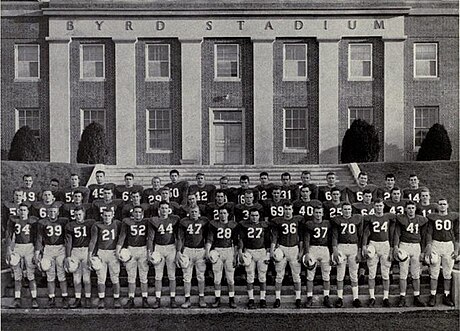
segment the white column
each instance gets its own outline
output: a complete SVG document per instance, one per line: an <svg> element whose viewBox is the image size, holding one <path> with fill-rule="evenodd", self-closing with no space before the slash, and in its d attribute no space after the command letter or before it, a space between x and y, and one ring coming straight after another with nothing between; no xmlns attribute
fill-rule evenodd
<svg viewBox="0 0 460 331"><path fill-rule="evenodd" d="M132 166L136 164L136 78L135 55L135 44L136 40L118 40L114 39L115 45L115 79L116 133L116 165Z"/></svg>
<svg viewBox="0 0 460 331"><path fill-rule="evenodd" d="M335 39L322 39L317 41L319 42L319 134L318 138L319 144L319 164L338 163L339 147L338 124L339 86L338 75L338 46L339 40Z"/></svg>
<svg viewBox="0 0 460 331"><path fill-rule="evenodd" d="M268 165L273 164L273 155L274 151L273 136L273 45L274 39L253 39L253 54L254 76L253 88L254 90L254 164L259 165Z"/></svg>
<svg viewBox="0 0 460 331"><path fill-rule="evenodd" d="M182 159L184 163L202 164L202 125L201 121L202 117L201 82L201 47L202 39L180 39L181 45L181 59L182 81L181 87L182 97Z"/></svg>
<svg viewBox="0 0 460 331"><path fill-rule="evenodd" d="M400 161L404 161L404 44L405 38L398 39L384 40L384 123L384 162Z"/></svg>
<svg viewBox="0 0 460 331"><path fill-rule="evenodd" d="M70 87L69 48L69 40L49 40L49 46L49 78L50 136L50 162L71 162L70 157Z"/></svg>

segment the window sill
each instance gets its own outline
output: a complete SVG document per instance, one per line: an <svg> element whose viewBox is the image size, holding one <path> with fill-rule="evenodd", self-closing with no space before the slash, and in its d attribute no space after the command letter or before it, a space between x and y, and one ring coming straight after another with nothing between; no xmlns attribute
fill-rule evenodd
<svg viewBox="0 0 460 331"><path fill-rule="evenodd" d="M373 77L348 77L348 81L357 81L366 82L370 82L374 80Z"/></svg>
<svg viewBox="0 0 460 331"><path fill-rule="evenodd" d="M284 148L282 152L284 153L291 154L304 154L310 152L306 149L290 149Z"/></svg>
<svg viewBox="0 0 460 331"><path fill-rule="evenodd" d="M105 77L103 78L81 78L80 76L80 82L104 82L106 81Z"/></svg>
<svg viewBox="0 0 460 331"><path fill-rule="evenodd" d="M146 150L146 153L149 154L171 154L174 152L171 150Z"/></svg>
<svg viewBox="0 0 460 331"><path fill-rule="evenodd" d="M430 77L414 77L413 80L416 81L439 81L440 79L440 77L436 77L432 76L434 77L428 76Z"/></svg>
<svg viewBox="0 0 460 331"><path fill-rule="evenodd" d="M39 78L17 78L17 76L14 80L15 83L34 82L41 82L41 79Z"/></svg>
<svg viewBox="0 0 460 331"><path fill-rule="evenodd" d="M214 77L214 81L217 82L241 82L241 78L237 77Z"/></svg>
<svg viewBox="0 0 460 331"><path fill-rule="evenodd" d="M309 81L309 78L307 77L283 77L283 82L298 82Z"/></svg>
<svg viewBox="0 0 460 331"><path fill-rule="evenodd" d="M169 77L157 77L153 78L147 77L145 79L146 82L169 82L173 80Z"/></svg>

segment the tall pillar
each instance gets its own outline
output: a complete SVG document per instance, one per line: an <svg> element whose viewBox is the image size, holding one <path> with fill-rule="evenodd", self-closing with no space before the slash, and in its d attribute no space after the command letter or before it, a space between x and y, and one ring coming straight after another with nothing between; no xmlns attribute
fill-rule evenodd
<svg viewBox="0 0 460 331"><path fill-rule="evenodd" d="M180 39L181 45L182 94L182 162L187 163L202 164L202 120L201 79L201 47L202 39Z"/></svg>
<svg viewBox="0 0 460 331"><path fill-rule="evenodd" d="M50 64L49 71L49 91L50 133L50 162L63 162L67 163L71 162L70 157L70 86L69 47L70 40L55 40L49 39L49 60Z"/></svg>
<svg viewBox="0 0 460 331"><path fill-rule="evenodd" d="M384 118L384 162L400 161L404 161L404 45L405 37L398 39L384 39Z"/></svg>
<svg viewBox="0 0 460 331"><path fill-rule="evenodd" d="M339 40L335 39L319 39L319 130L319 164L338 163L339 148L338 125L339 86L338 73L338 46Z"/></svg>
<svg viewBox="0 0 460 331"><path fill-rule="evenodd" d="M273 122L273 45L274 39L253 39L253 54L254 76L253 86L254 92L254 164L259 165L269 165L274 163Z"/></svg>
<svg viewBox="0 0 460 331"><path fill-rule="evenodd" d="M114 39L115 47L115 86L116 132L116 164L126 166L136 165L136 72L135 61L136 57L135 50L136 39L124 40Z"/></svg>

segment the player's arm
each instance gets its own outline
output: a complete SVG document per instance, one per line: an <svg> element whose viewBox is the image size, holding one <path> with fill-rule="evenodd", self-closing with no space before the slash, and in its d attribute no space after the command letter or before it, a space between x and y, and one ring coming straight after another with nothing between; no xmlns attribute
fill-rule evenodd
<svg viewBox="0 0 460 331"><path fill-rule="evenodd" d="M35 244L35 261L39 261L39 255L43 248L43 234L44 228L43 224L39 222L37 225L37 234Z"/></svg>
<svg viewBox="0 0 460 331"><path fill-rule="evenodd" d="M338 242L339 230L339 226L337 223L333 222L331 222L332 226L332 240L331 238L332 248L333 252L334 260L336 260L338 255Z"/></svg>
<svg viewBox="0 0 460 331"><path fill-rule="evenodd" d="M459 254L460 242L460 237L459 230L460 232L459 225L459 217L457 213L455 218L451 221L453 221L454 239L453 238L454 244L454 251L452 255L452 257L455 261L456 260Z"/></svg>
<svg viewBox="0 0 460 331"><path fill-rule="evenodd" d="M11 257L13 240L14 230L14 226L15 228L14 222L10 219L8 219L5 236L6 256L6 261L9 265L9 262Z"/></svg>
<svg viewBox="0 0 460 331"><path fill-rule="evenodd" d="M310 244L310 232L307 228L304 235L304 241L303 239L304 247L304 254L307 255L309 254Z"/></svg>
<svg viewBox="0 0 460 331"><path fill-rule="evenodd" d="M274 223L272 227L271 228L271 237L270 254L273 259L275 248L276 250L278 237L278 232L277 223Z"/></svg>
<svg viewBox="0 0 460 331"><path fill-rule="evenodd" d="M432 240L433 233L434 229L433 230L434 222L430 219L429 219L426 230L425 242L425 244L426 242L424 254L429 255L431 254Z"/></svg>
<svg viewBox="0 0 460 331"><path fill-rule="evenodd" d="M69 225L69 223L65 228L65 237L64 241L65 243L65 252L66 258L71 256L72 246L72 242L73 238L72 231Z"/></svg>
<svg viewBox="0 0 460 331"><path fill-rule="evenodd" d="M363 218L363 224L364 222L363 228L363 232L361 245L362 249L362 255L365 257L367 257L367 246L370 234L370 222L365 218Z"/></svg>
<svg viewBox="0 0 460 331"><path fill-rule="evenodd" d="M147 250L148 256L149 258L151 254L154 250L155 246L154 242L155 238L155 229L152 223L152 222L151 218L148 223L148 227L147 244Z"/></svg>
<svg viewBox="0 0 460 331"><path fill-rule="evenodd" d="M96 223L92 225L91 232L91 237L88 248L88 262L93 255L96 247L96 246L98 238L99 228L98 228Z"/></svg>
<svg viewBox="0 0 460 331"><path fill-rule="evenodd" d="M184 227L180 223L178 227L177 244L177 250L178 254L179 252L181 253L183 252L185 236Z"/></svg>
<svg viewBox="0 0 460 331"><path fill-rule="evenodd" d="M297 258L298 261L301 262L302 257L304 254L304 246L303 239L304 237L302 231L301 223L299 221L298 228L298 232L297 234L299 243L298 244L299 252Z"/></svg>
<svg viewBox="0 0 460 331"><path fill-rule="evenodd" d="M125 222L122 222L120 232L119 230L119 234L115 252L118 259L127 235L127 231L129 231L128 226L129 225Z"/></svg>
<svg viewBox="0 0 460 331"><path fill-rule="evenodd" d="M214 237L215 233L214 231L214 227L213 227L209 225L209 226L206 237L205 238L205 257L208 261L209 259L209 255L212 245L214 241Z"/></svg>

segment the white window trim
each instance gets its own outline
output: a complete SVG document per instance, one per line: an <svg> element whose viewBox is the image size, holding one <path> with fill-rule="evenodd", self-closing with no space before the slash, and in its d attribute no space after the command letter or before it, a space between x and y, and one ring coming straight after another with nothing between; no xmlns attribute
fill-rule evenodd
<svg viewBox="0 0 460 331"><path fill-rule="evenodd" d="M147 108L146 111L146 126L145 124L146 132L146 153L149 154L172 154L174 150L170 149L156 149L150 148L149 135L149 112L157 109L155 108ZM170 121L171 141L171 148L173 144L173 140L172 133L173 135L172 128L172 114L170 108L169 111ZM160 108L159 109L165 110L168 108Z"/></svg>
<svg viewBox="0 0 460 331"><path fill-rule="evenodd" d="M306 43L284 43L283 46L283 81L308 81L308 44ZM286 45L305 45L305 52L306 70L306 74L303 78L299 76L291 77L286 76L285 66L286 62ZM292 61L294 60L289 60Z"/></svg>
<svg viewBox="0 0 460 331"><path fill-rule="evenodd" d="M81 130L80 135L82 134L85 128L84 125L84 111L93 111L91 110L99 111L103 111L104 113L104 131L106 134L107 124L107 113L105 108L83 108L85 109L80 109L80 126Z"/></svg>
<svg viewBox="0 0 460 331"><path fill-rule="evenodd" d="M307 146L309 146L309 139L308 132L309 134L308 124L309 126L308 117L308 108L306 107L285 107L287 108L283 108L283 116L282 120L283 120L282 126L283 134L283 153L308 153L309 151L307 147L303 148L296 148L286 147L286 126L285 128L286 120L286 109L300 108L305 109L306 123L307 138L306 141Z"/></svg>
<svg viewBox="0 0 460 331"><path fill-rule="evenodd" d="M39 44L15 44L14 47L14 51L15 71L15 76L14 80L17 81L24 81L33 82L40 81L41 73L41 63L40 59L41 55L41 49ZM19 64L18 55L18 47L21 46L37 46L38 48L38 77L18 77L18 62Z"/></svg>
<svg viewBox="0 0 460 331"><path fill-rule="evenodd" d="M145 81L170 81L171 79L171 49L170 44L162 43L157 43L151 42L145 44ZM149 74L149 66L148 66L150 61L148 59L148 47L152 45L166 45L168 48L168 64L169 62L168 69L168 76L166 77L150 77Z"/></svg>
<svg viewBox="0 0 460 331"><path fill-rule="evenodd" d="M20 129L19 124L19 111L24 110L38 110L39 127L38 132L39 130L39 135L35 138L40 139L41 137L41 114L40 109L36 108L15 108L15 132L16 132Z"/></svg>
<svg viewBox="0 0 460 331"><path fill-rule="evenodd" d="M415 139L416 121L416 112L417 108L433 108L437 109L438 121L439 123L439 106L415 106L413 109L413 117L412 138L412 142L413 150L414 152L418 152L421 146L416 146L415 143Z"/></svg>
<svg viewBox="0 0 460 331"><path fill-rule="evenodd" d="M364 43L352 42L348 44L348 81L373 81L373 44L371 43ZM357 76L351 76L351 48L353 45L368 46L370 46L371 50L370 57L370 65L370 75L369 77Z"/></svg>
<svg viewBox="0 0 460 331"><path fill-rule="evenodd" d="M413 77L416 79L438 79L439 77L439 71L438 73L439 66L438 47L438 43L432 42L417 42L413 44ZM435 55L436 53L436 74L433 76L427 75L429 76L420 76L416 74L416 66L417 62L416 57L416 49L417 45L422 45L420 44L429 45L435 45L436 50Z"/></svg>
<svg viewBox="0 0 460 331"><path fill-rule="evenodd" d="M105 48L105 44L80 44L80 59L79 63L80 73L80 81L89 81L98 82L105 81L106 79L105 75L106 63L105 64L106 59ZM103 61L102 59L103 67L103 77L83 77L83 50L84 46L102 46L103 50Z"/></svg>
<svg viewBox="0 0 460 331"><path fill-rule="evenodd" d="M231 81L236 82L241 81L240 66L240 45L235 43L217 43L215 44L214 45L214 81ZM222 45L226 45L226 46L230 45L237 46L237 77L218 77L217 74L217 47Z"/></svg>
<svg viewBox="0 0 460 331"><path fill-rule="evenodd" d="M368 123L373 125L374 119L374 108L369 106L369 107L364 106L362 107L349 107L348 110L348 128L350 128L351 124L352 124L351 119L350 113L352 109L370 109L372 113L372 123Z"/></svg>

